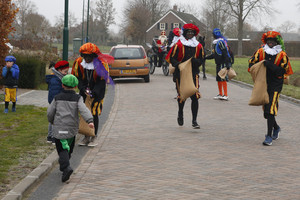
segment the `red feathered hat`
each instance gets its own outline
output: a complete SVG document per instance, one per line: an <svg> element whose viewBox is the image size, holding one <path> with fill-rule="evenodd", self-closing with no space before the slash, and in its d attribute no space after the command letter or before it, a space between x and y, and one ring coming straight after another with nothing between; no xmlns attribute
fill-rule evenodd
<svg viewBox="0 0 300 200"><path fill-rule="evenodd" d="M184 30L186 30L190 29L195 31L195 36L198 35L199 31L200 31L198 27L195 25L191 23L187 24L186 23L183 27Z"/></svg>
<svg viewBox="0 0 300 200"><path fill-rule="evenodd" d="M268 31L268 32L263 34L261 40L265 45L267 40L268 39L272 38L277 40L279 35L280 38L281 36L282 35L278 32L274 31Z"/></svg>
<svg viewBox="0 0 300 200"><path fill-rule="evenodd" d="M61 69L69 68L69 62L64 60L62 61L60 61L56 63L54 67L56 70Z"/></svg>
<svg viewBox="0 0 300 200"><path fill-rule="evenodd" d="M181 29L179 28L174 28L173 31L174 35L179 36L180 36Z"/></svg>

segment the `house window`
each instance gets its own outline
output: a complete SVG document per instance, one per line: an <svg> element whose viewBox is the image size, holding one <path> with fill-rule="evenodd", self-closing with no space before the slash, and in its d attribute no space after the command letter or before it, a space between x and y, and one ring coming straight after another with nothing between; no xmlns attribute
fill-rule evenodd
<svg viewBox="0 0 300 200"><path fill-rule="evenodd" d="M166 24L164 23L160 23L160 30L166 30Z"/></svg>
<svg viewBox="0 0 300 200"><path fill-rule="evenodd" d="M173 26L173 28L179 28L179 23L174 23Z"/></svg>

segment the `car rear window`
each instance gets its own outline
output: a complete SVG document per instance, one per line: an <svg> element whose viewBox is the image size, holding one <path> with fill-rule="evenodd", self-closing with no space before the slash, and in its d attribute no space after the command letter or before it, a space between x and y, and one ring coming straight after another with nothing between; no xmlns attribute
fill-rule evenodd
<svg viewBox="0 0 300 200"><path fill-rule="evenodd" d="M116 59L143 59L144 57L143 52L141 48L117 48L112 52L112 56Z"/></svg>

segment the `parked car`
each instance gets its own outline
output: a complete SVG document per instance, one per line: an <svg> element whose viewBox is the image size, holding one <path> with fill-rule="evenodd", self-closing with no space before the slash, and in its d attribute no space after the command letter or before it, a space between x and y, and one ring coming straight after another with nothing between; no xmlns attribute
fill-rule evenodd
<svg viewBox="0 0 300 200"><path fill-rule="evenodd" d="M143 78L145 82L149 82L150 80L149 67L149 63L145 50L143 46L137 45L118 45L112 47L109 54L110 55L114 57L114 63L110 65L109 73L112 78L133 77Z"/></svg>

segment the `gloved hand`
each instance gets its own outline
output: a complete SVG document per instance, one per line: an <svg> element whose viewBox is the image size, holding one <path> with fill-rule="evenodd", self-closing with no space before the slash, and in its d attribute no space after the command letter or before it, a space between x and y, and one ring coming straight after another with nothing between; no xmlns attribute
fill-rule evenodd
<svg viewBox="0 0 300 200"><path fill-rule="evenodd" d="M230 69L231 65L231 63L227 63L226 67L228 71Z"/></svg>
<svg viewBox="0 0 300 200"><path fill-rule="evenodd" d="M200 66L201 64L201 63L200 59L197 59L193 57L191 60L192 64L197 65L195 66Z"/></svg>

